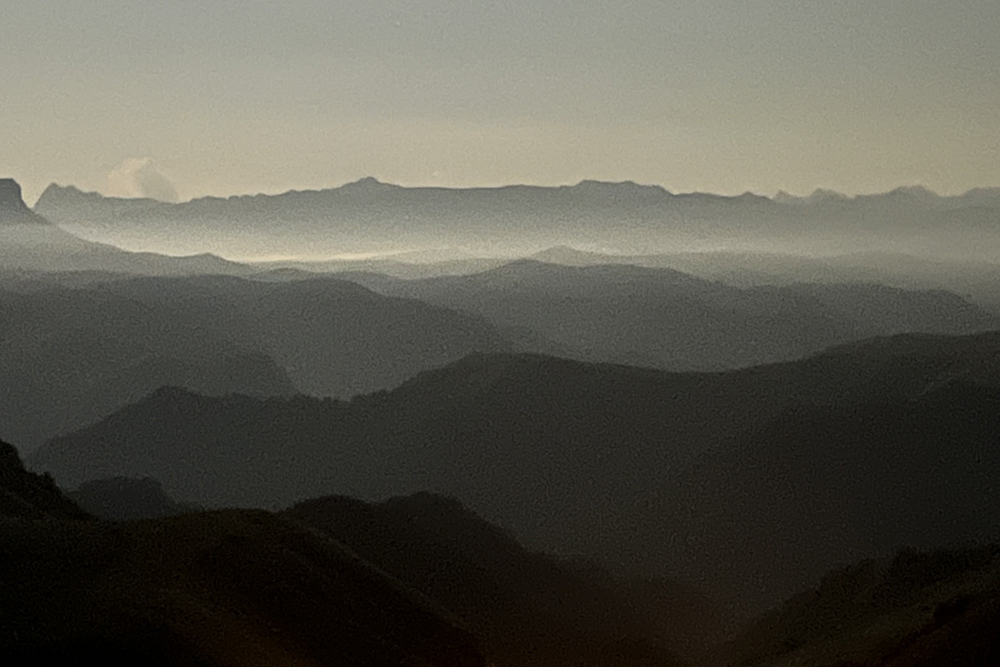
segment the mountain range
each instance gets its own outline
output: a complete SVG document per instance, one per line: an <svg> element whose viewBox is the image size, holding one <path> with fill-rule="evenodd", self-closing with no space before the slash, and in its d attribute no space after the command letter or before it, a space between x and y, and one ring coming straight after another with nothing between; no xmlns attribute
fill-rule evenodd
<svg viewBox="0 0 1000 667"><path fill-rule="evenodd" d="M734 197L700 193L674 194L658 186L588 181L561 187L514 186L470 189L407 188L367 178L336 188L279 194L198 199L174 205L147 199L117 199L52 184L37 201L35 211L80 236L133 249L156 249L176 254L210 251L228 257L331 256L349 252L390 252L440 247L442 241L483 254L526 254L560 243L603 246L626 252L662 252L667 249L764 248L831 253L872 249L998 259L995 231L1000 218L1000 190L978 190L954 197L940 197L920 188L901 188L885 194L848 197L817 194L808 198L777 197L773 199L748 193Z"/></svg>
<svg viewBox="0 0 1000 667"><path fill-rule="evenodd" d="M66 487L107 476L156 477L172 497L209 506L283 507L301 499L335 493L371 500L424 490L453 495L488 520L508 529L529 548L564 554L585 554L625 571L678 577L731 601L743 614L758 610L809 583L838 562L913 544L929 548L996 536L989 481L1000 472L996 443L1000 337L985 334L967 337L901 336L838 348L804 360L723 373L683 374L520 355L477 355L436 371L425 372L394 390L337 402L305 398L259 400L246 397L209 398L174 389L160 391L89 428L49 442L29 459L34 469L47 470Z"/></svg>

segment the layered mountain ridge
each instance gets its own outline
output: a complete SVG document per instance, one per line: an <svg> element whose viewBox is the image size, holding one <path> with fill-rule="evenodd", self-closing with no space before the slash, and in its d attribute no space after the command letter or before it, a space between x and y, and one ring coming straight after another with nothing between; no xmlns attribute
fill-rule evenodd
<svg viewBox="0 0 1000 667"><path fill-rule="evenodd" d="M1000 472L997 450L1000 333L962 337L901 336L841 349L802 360L721 373L676 373L526 355L475 355L439 370L428 371L394 389L343 402L308 399L207 398L177 390L161 391L89 428L48 443L30 462L68 486L108 476L156 477L173 497L206 505L282 507L304 498L336 493L372 500L423 490L453 495L486 518L510 530L530 548L565 554L585 554L629 571L678 576L733 600L744 611L758 609L805 585L837 563L914 544L922 549L993 537L994 514L969 511L993 494L987 481ZM946 530L927 532L925 525L951 526Z"/></svg>
<svg viewBox="0 0 1000 667"><path fill-rule="evenodd" d="M760 248L763 243L778 247L846 252L874 248L995 258L1000 256L990 233L1000 219L1000 196L991 190L971 191L961 196L941 197L925 191L903 188L885 194L850 197L771 198L747 194L733 197L703 193L673 194L659 186L585 181L573 186L515 186L461 189L395 186L366 179L332 189L220 198L208 197L174 205L146 199L116 199L51 184L34 209L74 233L134 249L157 249L183 253L208 250L227 256L256 257L337 255L345 252L398 251L436 247L444 237L457 246L505 254L533 252L558 243L582 243L629 251L670 248Z"/></svg>

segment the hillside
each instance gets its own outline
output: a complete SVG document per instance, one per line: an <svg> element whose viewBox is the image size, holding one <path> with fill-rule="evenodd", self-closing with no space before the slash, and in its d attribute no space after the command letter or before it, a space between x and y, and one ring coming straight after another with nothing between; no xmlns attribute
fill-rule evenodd
<svg viewBox="0 0 1000 667"><path fill-rule="evenodd" d="M65 494L90 515L109 521L133 521L143 519L159 519L199 511L200 507L176 502L164 492L159 482L152 478L136 479L118 477L90 481Z"/></svg>
<svg viewBox="0 0 1000 667"><path fill-rule="evenodd" d="M831 285L860 282L910 290L944 290L960 295L978 305L986 307L996 314L1000 313L1000 265L995 261L977 261L967 257L939 258L902 253L897 251L861 251L844 254L822 255L806 254L798 255L776 252L715 251L630 255L584 252L565 246L556 246L535 254L531 258L537 261L570 266L627 265L674 270L740 287L780 286L804 283Z"/></svg>
<svg viewBox="0 0 1000 667"><path fill-rule="evenodd" d="M55 484L50 476L37 475L26 470L15 448L0 440L0 518L51 519L83 520L90 517L71 501Z"/></svg>
<svg viewBox="0 0 1000 667"><path fill-rule="evenodd" d="M92 522L47 480L24 471L13 448L0 442L0 572L0 658L6 666L88 661L100 664L189 665L213 666L259 664L434 665L444 667L473 667L485 664L472 637L439 615L431 606L334 542L265 512L220 512L118 525Z"/></svg>
<svg viewBox="0 0 1000 667"><path fill-rule="evenodd" d="M308 399L207 398L176 390L163 390L89 428L48 443L30 461L68 487L107 476L156 477L176 499L214 506L282 507L305 498L337 493L372 500L423 490L452 495L486 519L508 529L529 548L564 554L585 554L629 571L675 576L708 587L747 612L775 603L845 558L900 548L914 535L926 536L928 549L971 537L986 539L997 519L984 502L992 492L984 484L996 465L995 429L1000 335L962 337L901 336L852 345L799 361L716 374L680 374L518 355L478 355L418 377L393 390L342 402ZM798 528L786 558L760 545L784 543ZM903 461L890 485L883 483L893 461ZM952 524L939 535L919 526ZM796 484L774 484L787 474ZM934 484L937 475L948 475L946 484Z"/></svg>
<svg viewBox="0 0 1000 667"><path fill-rule="evenodd" d="M300 502L282 514L334 535L344 544L412 588L441 603L467 621L471 630L482 639L486 656L499 665L592 665L595 656L620 656L600 664L676 664L671 652L697 656L725 630L720 610L694 592L670 582L647 582L633 587L599 568L525 550L507 533L486 522L453 499L422 493L371 504L340 496Z"/></svg>
<svg viewBox="0 0 1000 667"><path fill-rule="evenodd" d="M973 549L925 552L907 549L890 558L864 561L829 572L818 585L786 601L779 607L761 616L705 664L771 667L806 664L821 667L839 665L880 665L891 667L975 666L993 664L1000 658L1000 640L996 631L1000 618L1000 551L995 545Z"/></svg>

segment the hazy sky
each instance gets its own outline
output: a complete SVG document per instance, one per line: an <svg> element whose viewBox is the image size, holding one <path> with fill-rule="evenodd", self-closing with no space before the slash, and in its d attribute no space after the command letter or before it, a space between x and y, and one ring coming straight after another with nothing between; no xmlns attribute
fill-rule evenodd
<svg viewBox="0 0 1000 667"><path fill-rule="evenodd" d="M0 23L0 175L19 178L31 202L51 180L120 195L143 191L164 198L327 187L368 175L403 184L492 185L516 182L554 184L589 178L657 183L675 191L806 193L823 186L851 193L885 190L904 184L923 184L944 194L1000 184L1000 2L996 0L481 0L359 1L351 0L147 0L4 0Z"/></svg>

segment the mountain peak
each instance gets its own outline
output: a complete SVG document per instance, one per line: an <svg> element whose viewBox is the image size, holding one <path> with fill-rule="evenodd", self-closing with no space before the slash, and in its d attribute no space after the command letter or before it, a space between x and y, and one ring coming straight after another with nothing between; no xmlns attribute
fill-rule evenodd
<svg viewBox="0 0 1000 667"><path fill-rule="evenodd" d="M28 223L43 223L43 219L33 213L23 200L21 187L17 181L11 178L2 178L0 182L0 226L9 224Z"/></svg>
<svg viewBox="0 0 1000 667"><path fill-rule="evenodd" d="M21 187L16 180L9 178L4 178L0 180L0 211L19 213L25 212L29 209L23 200Z"/></svg>
<svg viewBox="0 0 1000 667"><path fill-rule="evenodd" d="M340 189L345 191L364 192L380 192L385 190L399 188L396 185L385 183L372 176L367 176L353 182L344 184Z"/></svg>

